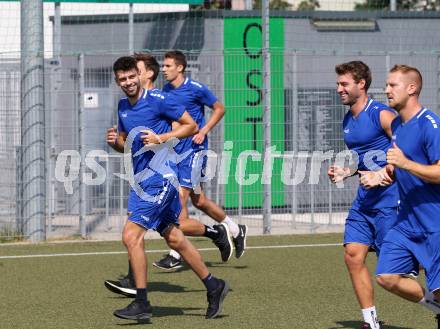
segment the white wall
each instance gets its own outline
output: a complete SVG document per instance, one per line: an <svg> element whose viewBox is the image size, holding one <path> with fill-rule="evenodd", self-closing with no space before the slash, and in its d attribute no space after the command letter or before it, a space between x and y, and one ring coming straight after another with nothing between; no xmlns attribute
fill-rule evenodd
<svg viewBox="0 0 440 329"><path fill-rule="evenodd" d="M20 2L0 2L0 11L1 15L0 24L0 58L19 57L20 45ZM114 14L128 13L129 9L129 4L115 4L101 3L97 4L91 3L61 3L61 15L91 15ZM134 13L174 12L188 11L189 6L185 4L184 5L166 4L133 4ZM52 23L48 18L54 15L54 3L44 3L44 19L45 57L52 57Z"/></svg>

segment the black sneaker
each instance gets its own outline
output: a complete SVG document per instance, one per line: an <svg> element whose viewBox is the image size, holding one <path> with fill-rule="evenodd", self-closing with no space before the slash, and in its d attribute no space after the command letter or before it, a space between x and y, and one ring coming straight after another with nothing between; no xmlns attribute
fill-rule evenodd
<svg viewBox="0 0 440 329"><path fill-rule="evenodd" d="M119 318L133 320L144 321L149 320L152 316L152 307L149 302L145 303L135 300L129 304L126 308L114 311L114 315Z"/></svg>
<svg viewBox="0 0 440 329"><path fill-rule="evenodd" d="M233 241L235 248L235 254L236 258L239 258L244 254L246 247L247 230L248 230L247 226L239 224L238 226L239 228L239 233L237 237L233 239Z"/></svg>
<svg viewBox="0 0 440 329"><path fill-rule="evenodd" d="M169 254L159 261L155 262L153 262L153 266L166 271L176 270L183 267L181 259L178 259Z"/></svg>
<svg viewBox="0 0 440 329"><path fill-rule="evenodd" d="M219 279L220 283L219 287L215 290L210 293L208 292L207 294L208 306L205 317L207 319L211 319L216 317L221 313L223 301L227 294L229 290L229 285L226 281Z"/></svg>
<svg viewBox="0 0 440 329"><path fill-rule="evenodd" d="M440 329L440 314L437 314L436 316L437 324L437 328Z"/></svg>
<svg viewBox="0 0 440 329"><path fill-rule="evenodd" d="M221 255L222 260L223 262L227 262L230 258L232 255L233 249L231 236L228 228L226 224L220 223L222 224L214 225L213 228L218 231L218 235L219 234L217 239L213 240L213 243L219 248Z"/></svg>
<svg viewBox="0 0 440 329"><path fill-rule="evenodd" d="M127 297L136 297L136 287L133 279L128 276L126 276L121 279L117 281L111 280L106 280L104 283L106 288L115 293L123 295Z"/></svg>

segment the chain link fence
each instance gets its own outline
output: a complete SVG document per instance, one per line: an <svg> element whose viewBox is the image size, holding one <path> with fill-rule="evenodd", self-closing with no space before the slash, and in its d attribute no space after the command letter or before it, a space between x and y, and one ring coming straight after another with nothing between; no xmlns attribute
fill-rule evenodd
<svg viewBox="0 0 440 329"><path fill-rule="evenodd" d="M370 93L373 98L384 101L383 87L389 67L397 63L406 63L420 68L424 75L423 104L439 113L440 53L434 50L440 40L431 38L438 23L425 16L388 18L381 15L361 17L361 21L375 23L368 25L371 30L360 31L346 24L324 25L341 18L341 14L327 13L303 17L297 13L286 12L271 19L271 67L271 142L272 148L271 207L272 233L340 231L357 187L357 178L350 178L342 187L330 184L326 174L328 166L344 150L341 123L347 109L340 104L335 85L334 65L357 58L369 64L374 74ZM125 15L102 17L62 16L59 54L45 57L44 68L45 222L45 238L54 238L79 236L98 239L119 238L126 216L129 185L121 176L126 170L121 155L114 152L105 143L106 129L117 124L116 104L122 95L113 80L112 63L117 57L128 54L126 30L121 32L117 26L127 24ZM205 185L206 195L223 207L235 219L250 226L254 232L263 232L263 159L261 27L259 19L251 12L240 14L214 12L135 15L134 50L150 50L161 63L164 49L176 48L184 50L188 57L188 75L208 86L226 107L225 119L210 133L210 151L209 171L213 177ZM22 126L20 57L3 52L0 63L0 166L3 176L0 185L0 239L27 238L22 208L30 201L24 197L23 165ZM358 15L344 13L341 22L359 21ZM207 216L191 208L191 214L210 224ZM160 75L156 86L160 88L164 81ZM405 36L397 26L405 26ZM119 31L113 34L104 31Z"/></svg>

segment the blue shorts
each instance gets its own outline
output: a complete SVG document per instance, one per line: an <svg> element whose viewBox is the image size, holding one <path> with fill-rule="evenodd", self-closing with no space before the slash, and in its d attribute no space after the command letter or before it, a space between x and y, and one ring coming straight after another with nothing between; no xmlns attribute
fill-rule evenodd
<svg viewBox="0 0 440 329"><path fill-rule="evenodd" d="M200 151L192 152L184 159L177 164L178 170L179 184L184 187L192 189L195 189L199 187L201 182L203 182L205 178L207 159L206 151L202 150Z"/></svg>
<svg viewBox="0 0 440 329"><path fill-rule="evenodd" d="M431 292L440 289L440 232L430 233L418 233L408 232L398 227L394 227L386 236L383 243L377 266L376 275L391 274L398 274L403 275L407 273L416 272L419 270L419 264L424 266L427 286Z"/></svg>
<svg viewBox="0 0 440 329"><path fill-rule="evenodd" d="M397 208L393 207L386 207L388 208L366 210L350 209L345 225L344 241L344 245L351 243L358 243L373 247L378 255L385 236L391 228L395 226L397 218Z"/></svg>
<svg viewBox="0 0 440 329"><path fill-rule="evenodd" d="M162 235L170 225L178 225L178 218L181 211L181 205L177 189L168 181L154 198L154 202L146 201L139 197L134 191L130 193L128 205L128 209L130 213L128 219L129 220L145 228L146 230L151 229L156 231Z"/></svg>

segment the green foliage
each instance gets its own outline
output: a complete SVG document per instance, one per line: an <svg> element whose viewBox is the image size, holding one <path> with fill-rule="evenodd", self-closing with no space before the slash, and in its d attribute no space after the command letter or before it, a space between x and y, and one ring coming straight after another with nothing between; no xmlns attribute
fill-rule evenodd
<svg viewBox="0 0 440 329"><path fill-rule="evenodd" d="M378 10L387 9L389 8L390 2L389 0L367 0L363 3L356 3L355 6L355 10Z"/></svg>
<svg viewBox="0 0 440 329"><path fill-rule="evenodd" d="M269 9L272 10L288 10L292 9L292 5L288 2L284 0L271 0L269 4ZM253 9L261 9L262 7L262 1L260 0L254 0L253 7Z"/></svg>
<svg viewBox="0 0 440 329"><path fill-rule="evenodd" d="M304 0L300 2L297 8L298 11L309 11L314 10L321 7L318 0Z"/></svg>
<svg viewBox="0 0 440 329"><path fill-rule="evenodd" d="M13 242L23 241L24 240L24 236L19 232L15 229L8 225L0 228L0 243Z"/></svg>
<svg viewBox="0 0 440 329"><path fill-rule="evenodd" d="M199 10L210 10L227 9L231 9L231 0L206 0L200 5L191 5L190 8L192 11Z"/></svg>
<svg viewBox="0 0 440 329"><path fill-rule="evenodd" d="M428 0L424 1L418 0L397 0L396 3L397 10L409 10L432 11L436 11L440 10L440 0ZM356 3L355 10L389 10L390 6L390 0L367 0L362 3Z"/></svg>

